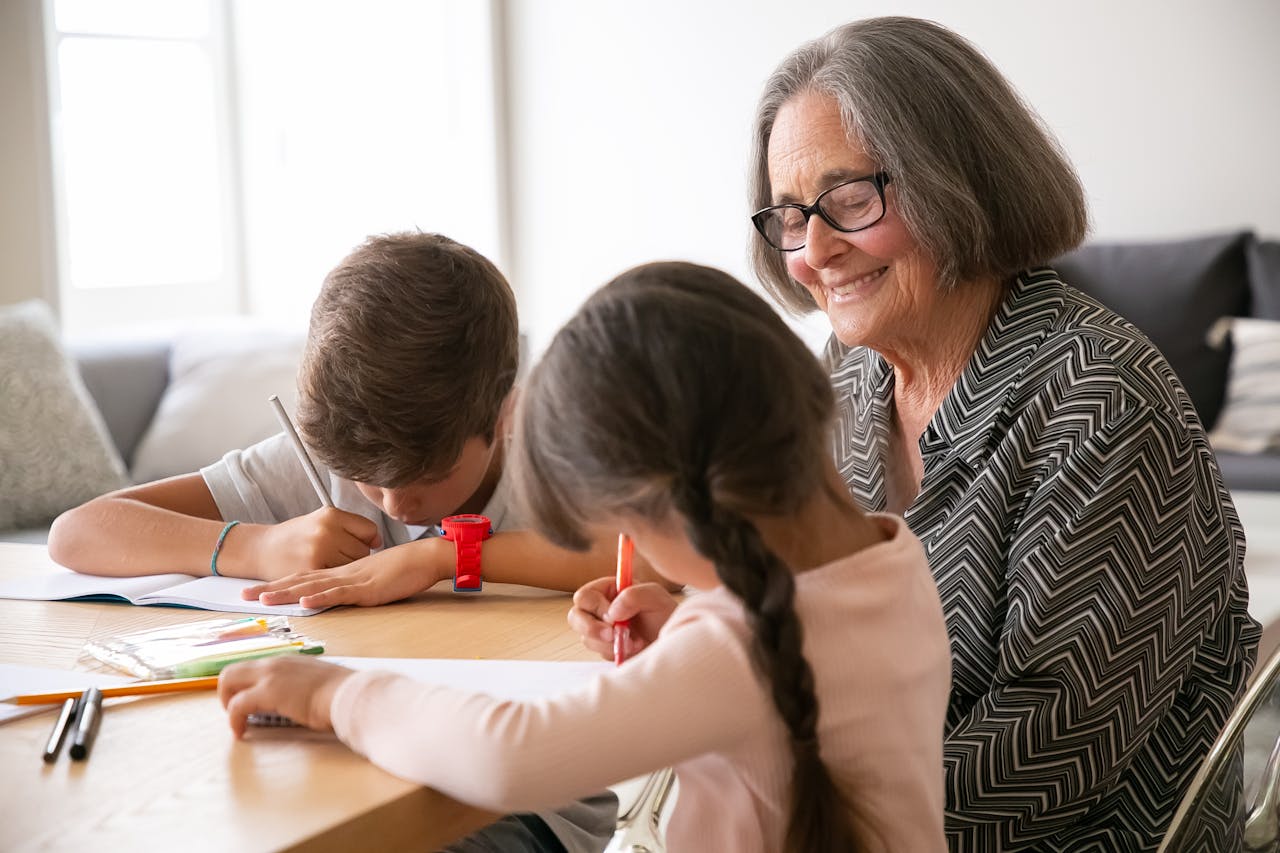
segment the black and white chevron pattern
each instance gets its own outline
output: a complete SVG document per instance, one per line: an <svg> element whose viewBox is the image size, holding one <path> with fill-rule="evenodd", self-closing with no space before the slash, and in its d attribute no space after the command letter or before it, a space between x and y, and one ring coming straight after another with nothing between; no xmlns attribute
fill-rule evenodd
<svg viewBox="0 0 1280 853"><path fill-rule="evenodd" d="M1260 629L1247 613L1243 531L1190 399L1159 352L1131 325L1043 269L1019 275L967 368L920 440L925 469L921 492L904 516L926 547L943 602L953 649L953 682L945 749L948 838L955 851L1154 851L1191 777L1240 694L1255 658ZM867 348L846 348L833 340L826 353L840 405L834 447L839 468L853 495L869 510L885 508L885 455L892 414L893 370ZM1238 775L1211 810L1219 818L1205 829L1212 850L1238 849Z"/></svg>

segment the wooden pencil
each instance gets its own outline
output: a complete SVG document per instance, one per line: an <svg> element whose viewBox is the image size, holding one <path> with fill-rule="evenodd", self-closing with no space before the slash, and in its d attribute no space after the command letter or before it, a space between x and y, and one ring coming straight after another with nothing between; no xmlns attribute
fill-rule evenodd
<svg viewBox="0 0 1280 853"><path fill-rule="evenodd" d="M99 688L104 698L202 690L217 689L218 675L202 677L135 682L114 687ZM79 698L88 688L74 690L20 695L1 700L0 703L22 705L45 704L58 704L69 698Z"/></svg>

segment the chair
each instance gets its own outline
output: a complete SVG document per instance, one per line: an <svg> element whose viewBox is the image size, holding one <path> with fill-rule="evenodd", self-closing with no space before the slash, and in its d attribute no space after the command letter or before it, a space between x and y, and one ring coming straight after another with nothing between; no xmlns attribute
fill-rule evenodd
<svg viewBox="0 0 1280 853"><path fill-rule="evenodd" d="M620 808L616 831L603 853L663 853L665 846L662 823L666 807L674 800L675 775L673 769L668 768L652 773L645 779L635 800L625 808Z"/></svg>
<svg viewBox="0 0 1280 853"><path fill-rule="evenodd" d="M1203 850L1219 851L1221 847L1198 837L1196 829L1214 803L1213 792L1230 781L1227 775L1236 773L1243 757L1245 786L1241 796L1244 809L1243 852L1248 853L1280 853L1280 648L1277 648L1256 672L1243 696L1229 717L1186 792L1159 848L1158 853L1199 853ZM1262 755L1267 756L1259 773L1256 767ZM1256 787L1250 783L1256 777Z"/></svg>

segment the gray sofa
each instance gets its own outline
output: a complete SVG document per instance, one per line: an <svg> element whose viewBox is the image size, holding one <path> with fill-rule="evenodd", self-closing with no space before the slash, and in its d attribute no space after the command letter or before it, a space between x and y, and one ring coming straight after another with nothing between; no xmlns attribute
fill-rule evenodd
<svg viewBox="0 0 1280 853"><path fill-rule="evenodd" d="M1220 317L1251 316L1280 321L1280 242L1259 240L1245 232L1182 241L1088 245L1054 262L1065 281L1093 295L1141 328L1163 352L1186 386L1207 429L1212 429L1223 409L1231 357L1230 344L1215 348L1208 340L1210 329ZM161 405L170 386L174 346L168 339L153 337L142 340L118 340L73 344L69 347L89 394L100 411L112 441L126 467L136 479L144 472L135 466L135 455L157 412L173 410ZM1227 485L1234 490L1280 491L1280 454L1218 453ZM215 403L219 410L233 412L238 421L254 415L267 421L254 429L274 431L262 394L256 391L249 402ZM240 374L277 371L273 387L284 389L287 357L270 367L266 360L254 359L252 368ZM17 531L0 531L1 541L45 541L47 527ZM194 453L195 458L159 475L189 471L216 458L224 448ZM238 446L256 438L218 434ZM191 435L184 426L176 431L179 443ZM190 451L201 443L192 438Z"/></svg>
<svg viewBox="0 0 1280 853"><path fill-rule="evenodd" d="M1207 430L1214 428L1224 404L1231 356L1230 342L1216 348L1209 341L1210 328L1222 317L1250 316L1280 321L1280 241L1257 240L1251 233L1241 232L1186 240L1149 243L1090 244L1053 262L1065 281L1089 293L1134 323L1161 349L1188 390ZM164 339L86 344L71 347L85 384L97 404L120 456L132 472L136 446L156 413L169 379L170 343ZM1280 491L1280 454L1218 453L1225 480L1233 490Z"/></svg>

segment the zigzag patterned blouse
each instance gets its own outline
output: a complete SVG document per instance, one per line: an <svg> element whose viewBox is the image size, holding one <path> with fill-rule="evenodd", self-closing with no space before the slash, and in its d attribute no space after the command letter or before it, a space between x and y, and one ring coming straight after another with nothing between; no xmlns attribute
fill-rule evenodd
<svg viewBox="0 0 1280 853"><path fill-rule="evenodd" d="M920 438L924 467L923 486L904 518L924 544L946 614L953 655L953 678L945 741L946 829L953 850L1119 851L1155 850L1188 784L1236 701L1255 660L1260 627L1247 613L1243 531L1192 403L1164 358L1134 327L1045 268L1018 275L964 372ZM882 511L895 375L882 357L865 347L847 348L832 338L825 353L839 404L834 456L851 493L867 510ZM1216 850L1237 849L1239 779L1222 787L1205 830Z"/></svg>

